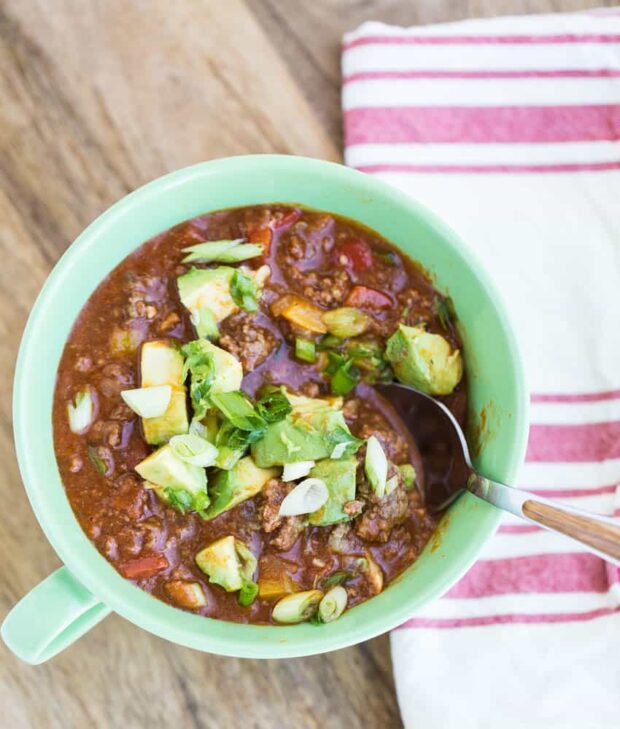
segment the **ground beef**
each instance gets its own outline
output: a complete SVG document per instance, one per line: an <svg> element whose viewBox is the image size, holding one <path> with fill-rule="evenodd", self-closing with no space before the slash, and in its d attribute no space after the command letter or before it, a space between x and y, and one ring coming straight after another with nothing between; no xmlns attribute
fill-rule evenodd
<svg viewBox="0 0 620 729"><path fill-rule="evenodd" d="M158 313L156 303L165 297L166 289L166 284L163 278L145 275L139 276L132 274L127 277L126 289L128 294L126 308L127 315L129 320L140 318L145 318L149 320L153 320Z"/></svg>
<svg viewBox="0 0 620 729"><path fill-rule="evenodd" d="M290 490L289 486L278 479L270 479L261 492L261 499L259 509L259 517L263 531L270 533L277 529L283 523L283 518L278 515L280 506L284 498Z"/></svg>
<svg viewBox="0 0 620 729"><path fill-rule="evenodd" d="M299 516L283 517L278 515L280 506L285 496L289 493L293 486L276 479L271 479L264 488L261 494L261 501L258 514L262 529L267 533L276 532L270 543L274 548L285 551L291 548L304 529L303 522Z"/></svg>
<svg viewBox="0 0 620 729"><path fill-rule="evenodd" d="M322 275L313 270L304 271L292 266L286 268L286 273L289 280L308 300L317 305L327 308L333 308L342 304L351 286L351 282L348 273L344 270L339 270L330 275Z"/></svg>
<svg viewBox="0 0 620 729"><path fill-rule="evenodd" d="M302 519L298 516L286 517L276 536L270 540L270 544L275 548L282 551L287 551L292 548L298 538L305 528Z"/></svg>
<svg viewBox="0 0 620 729"><path fill-rule="evenodd" d="M115 448L119 447L122 443L123 439L123 422L118 420L99 420L94 423L89 432L89 442L97 444L103 444Z"/></svg>
<svg viewBox="0 0 620 729"><path fill-rule="evenodd" d="M252 316L246 313L240 313L227 319L222 326L222 335L219 341L219 345L237 357L241 362L245 373L250 372L263 363L278 345L278 340L269 330L254 323Z"/></svg>
<svg viewBox="0 0 620 729"><path fill-rule="evenodd" d="M352 527L349 523L341 523L333 527L328 539L328 546L331 552L342 555L348 555L355 554L360 552L360 547Z"/></svg>
<svg viewBox="0 0 620 729"><path fill-rule="evenodd" d="M105 365L101 368L99 376L95 378L95 382L96 386L106 398L111 398L119 395L122 390L129 389L134 385L134 376L131 368L127 363L114 362Z"/></svg>
<svg viewBox="0 0 620 729"><path fill-rule="evenodd" d="M425 294L414 288L408 288L397 295L398 302L401 308L401 314L402 320L405 324L413 326L422 322L430 322L434 318L435 312L435 295L431 293Z"/></svg>
<svg viewBox="0 0 620 729"><path fill-rule="evenodd" d="M397 464L408 463L410 460L409 449L407 443L403 437L389 426L389 425L379 413L373 413L372 415L364 417L364 422L357 435L362 439L366 440L372 435L376 436L383 448L389 460Z"/></svg>
<svg viewBox="0 0 620 729"><path fill-rule="evenodd" d="M389 539L393 527L403 523L407 520L409 513L409 503L406 492L402 486L398 486L394 491L380 498L373 495L369 496L370 505L359 518L356 522L355 527L356 534L365 540L373 542L386 543Z"/></svg>

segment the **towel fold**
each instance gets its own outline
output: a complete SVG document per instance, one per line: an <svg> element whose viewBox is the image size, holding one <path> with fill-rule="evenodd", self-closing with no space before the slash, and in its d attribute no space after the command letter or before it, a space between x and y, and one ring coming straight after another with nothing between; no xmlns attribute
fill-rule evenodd
<svg viewBox="0 0 620 729"><path fill-rule="evenodd" d="M503 293L522 349L531 393L531 429L527 457L517 484L542 495L607 515L620 514L620 8L594 12L475 20L407 29L369 22L345 37L343 53L343 99L346 163L403 189L439 214L478 253ZM612 729L620 726L620 571L565 539L508 516L473 568L447 595L422 610L391 636L397 690L404 724L414 729L471 729L538 727L549 729Z"/></svg>

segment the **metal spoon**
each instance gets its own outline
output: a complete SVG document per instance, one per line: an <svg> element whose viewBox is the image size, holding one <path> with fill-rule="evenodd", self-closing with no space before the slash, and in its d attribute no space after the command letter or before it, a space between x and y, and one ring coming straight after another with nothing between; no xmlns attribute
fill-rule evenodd
<svg viewBox="0 0 620 729"><path fill-rule="evenodd" d="M583 545L591 552L620 567L620 524L607 517L597 515L555 502L493 480L480 474L473 468L466 439L460 426L450 411L441 403L424 393L402 384L375 384L375 389L388 401L407 427L419 449L424 468L422 484L428 509L433 513L443 510L465 490L486 501L527 521L554 532L560 533Z"/></svg>

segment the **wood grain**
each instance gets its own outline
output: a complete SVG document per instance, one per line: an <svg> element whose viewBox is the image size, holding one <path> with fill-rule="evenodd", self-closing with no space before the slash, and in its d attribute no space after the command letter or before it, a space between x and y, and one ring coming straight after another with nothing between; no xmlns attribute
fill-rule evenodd
<svg viewBox="0 0 620 729"><path fill-rule="evenodd" d="M27 314L49 270L80 230L120 196L158 175L207 158L255 152L282 152L336 159L340 158L339 47L341 34L369 17L408 25L483 14L578 9L603 3L572 1L363 0L200 0L0 0L0 419L1 499L0 542L3 558L0 600L3 616L15 601L59 564L38 526L22 489L12 445L10 391L17 348ZM35 668L22 665L0 645L0 700L3 726L19 729L205 727L400 727L386 637L325 656L276 662L241 661L202 654L165 643L113 615L51 663Z"/></svg>
<svg viewBox="0 0 620 729"><path fill-rule="evenodd" d="M597 518L593 515L578 514L567 511L558 506L539 502L534 499L529 499L523 503L522 510L526 517L539 524L554 530L588 545L616 561L620 561L620 526Z"/></svg>

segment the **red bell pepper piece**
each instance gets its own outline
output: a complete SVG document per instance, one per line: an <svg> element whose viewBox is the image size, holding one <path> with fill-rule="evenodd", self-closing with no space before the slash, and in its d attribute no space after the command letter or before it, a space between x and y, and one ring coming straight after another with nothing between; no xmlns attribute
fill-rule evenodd
<svg viewBox="0 0 620 729"><path fill-rule="evenodd" d="M368 244L358 238L351 238L334 248L333 253L334 261L338 264L346 267L357 273L362 272L373 265L373 259L372 252Z"/></svg>
<svg viewBox="0 0 620 729"><path fill-rule="evenodd" d="M247 239L249 243L260 244L263 246L265 256L269 254L272 240L272 230L267 227L263 228L255 229L249 232Z"/></svg>
<svg viewBox="0 0 620 729"><path fill-rule="evenodd" d="M302 211L299 209L293 209L282 217L278 219L272 220L271 226L274 230L280 233L292 226L302 215Z"/></svg>
<svg viewBox="0 0 620 729"><path fill-rule="evenodd" d="M391 298L385 293L372 288L361 285L356 285L350 291L345 301L346 306L371 309L383 309L392 308L394 304Z"/></svg>
<svg viewBox="0 0 620 729"><path fill-rule="evenodd" d="M151 576L169 567L169 562L164 554L155 554L150 556L129 560L118 566L124 577L131 579L137 579Z"/></svg>

